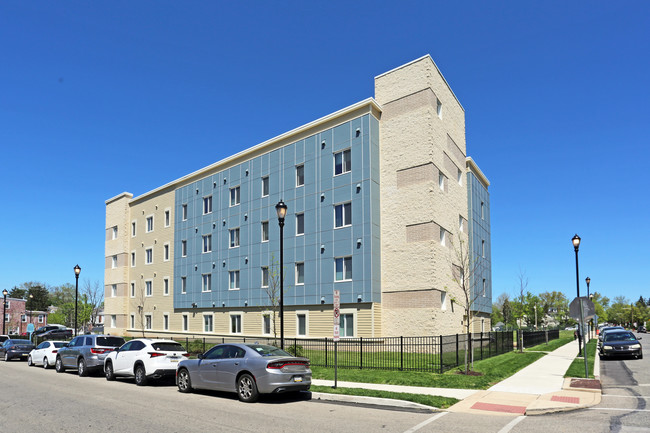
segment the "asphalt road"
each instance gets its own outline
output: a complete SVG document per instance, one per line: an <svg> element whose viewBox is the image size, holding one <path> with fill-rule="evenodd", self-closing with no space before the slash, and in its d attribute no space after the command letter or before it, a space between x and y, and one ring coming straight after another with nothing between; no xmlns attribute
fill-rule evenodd
<svg viewBox="0 0 650 433"><path fill-rule="evenodd" d="M625 433L650 432L650 357L642 360L630 359L601 361L601 378L603 385L603 398L601 404L593 408L541 416L475 415L442 412L431 414L418 413L326 403L311 400L309 394L266 397L259 403L245 404L238 401L235 395L210 392L180 394L172 383L161 383L146 387L137 387L132 380L119 379L110 383L100 376L79 378L74 371L61 374L38 367L29 367L23 362L0 362L0 431L4 433L31 431L47 432L114 431L125 433L134 431L153 432L223 431L228 432L410 432L473 432L517 433L606 432Z"/></svg>

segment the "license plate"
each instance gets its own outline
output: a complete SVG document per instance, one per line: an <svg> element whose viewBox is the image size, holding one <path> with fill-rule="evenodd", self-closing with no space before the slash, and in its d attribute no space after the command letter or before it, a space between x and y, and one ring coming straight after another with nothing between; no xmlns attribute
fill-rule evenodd
<svg viewBox="0 0 650 433"><path fill-rule="evenodd" d="M170 359L170 362L174 363L178 363L180 361L177 359Z"/></svg>
<svg viewBox="0 0 650 433"><path fill-rule="evenodd" d="M303 378L301 377L294 377L294 382L302 382L303 380Z"/></svg>

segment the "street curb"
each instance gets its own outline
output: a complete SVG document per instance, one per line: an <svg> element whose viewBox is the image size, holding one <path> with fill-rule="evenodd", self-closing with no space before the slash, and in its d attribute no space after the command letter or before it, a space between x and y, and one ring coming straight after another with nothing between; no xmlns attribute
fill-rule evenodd
<svg viewBox="0 0 650 433"><path fill-rule="evenodd" d="M441 411L441 409L409 401L385 398L337 394L332 394L320 392L311 392L312 396L312 400L317 400L325 402L337 403L363 406L368 407L375 407L384 409L401 410L430 413Z"/></svg>

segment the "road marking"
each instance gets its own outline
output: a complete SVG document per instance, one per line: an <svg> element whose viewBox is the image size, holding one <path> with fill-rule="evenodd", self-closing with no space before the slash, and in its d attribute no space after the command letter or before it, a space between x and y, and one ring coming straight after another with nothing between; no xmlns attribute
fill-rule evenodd
<svg viewBox="0 0 650 433"><path fill-rule="evenodd" d="M405 433L412 433L418 430L432 422L449 413L450 412L441 412L426 420L424 421L410 429L404 432Z"/></svg>
<svg viewBox="0 0 650 433"><path fill-rule="evenodd" d="M512 421L502 428L498 433L507 433L511 431L514 426L515 426L524 419L527 417L523 415L521 415L512 420Z"/></svg>
<svg viewBox="0 0 650 433"><path fill-rule="evenodd" d="M586 408L589 410L613 411L636 412L650 412L650 410L648 409L635 409L615 408Z"/></svg>

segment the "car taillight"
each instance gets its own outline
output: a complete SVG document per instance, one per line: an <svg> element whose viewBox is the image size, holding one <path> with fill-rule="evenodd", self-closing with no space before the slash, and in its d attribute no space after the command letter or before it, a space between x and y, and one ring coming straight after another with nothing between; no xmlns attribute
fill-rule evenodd
<svg viewBox="0 0 650 433"><path fill-rule="evenodd" d="M53 350L52 353L54 354L58 352L57 350Z"/></svg>
<svg viewBox="0 0 650 433"><path fill-rule="evenodd" d="M279 361L281 362L272 362L267 365L267 368L274 369L281 369L286 366L297 365L302 366L309 367L309 362L293 361L289 362L285 362Z"/></svg>
<svg viewBox="0 0 650 433"><path fill-rule="evenodd" d="M113 351L115 349L113 348L91 348L90 351L94 354L102 354Z"/></svg>
<svg viewBox="0 0 650 433"><path fill-rule="evenodd" d="M190 357L190 353L184 353L180 356L186 357Z"/></svg>
<svg viewBox="0 0 650 433"><path fill-rule="evenodd" d="M162 356L163 356L167 355L165 353L155 352L148 352L151 358Z"/></svg>

